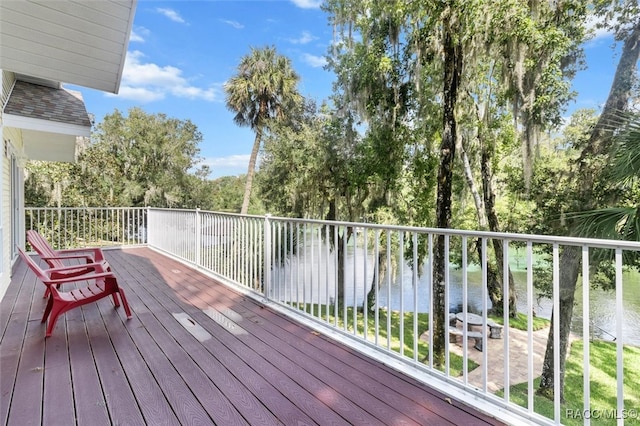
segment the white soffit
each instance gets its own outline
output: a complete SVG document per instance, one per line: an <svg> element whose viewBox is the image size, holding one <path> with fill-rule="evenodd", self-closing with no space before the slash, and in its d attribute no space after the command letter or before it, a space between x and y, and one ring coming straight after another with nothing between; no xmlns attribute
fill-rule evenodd
<svg viewBox="0 0 640 426"><path fill-rule="evenodd" d="M76 159L76 146L77 136L58 133L44 132L32 130L26 130L22 129L22 134L25 155L28 159L33 160L65 162L74 162Z"/></svg>
<svg viewBox="0 0 640 426"><path fill-rule="evenodd" d="M136 0L0 0L0 68L21 74L88 87L112 93L118 92L135 12Z"/></svg>

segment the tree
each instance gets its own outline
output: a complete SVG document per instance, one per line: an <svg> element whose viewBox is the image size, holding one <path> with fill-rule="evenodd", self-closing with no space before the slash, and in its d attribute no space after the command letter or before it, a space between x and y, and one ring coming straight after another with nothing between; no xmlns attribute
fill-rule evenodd
<svg viewBox="0 0 640 426"><path fill-rule="evenodd" d="M241 209L241 214L246 214L248 210L256 163L262 140L263 134L270 120L286 120L290 112L301 102L302 98L297 89L299 77L293 70L289 59L277 53L275 47L267 47L260 49L252 48L250 54L243 57L237 69L237 74L225 84L226 100L227 108L235 113L234 122L240 126L249 126L255 133L255 138L251 154L247 173L244 197Z"/></svg>
<svg viewBox="0 0 640 426"><path fill-rule="evenodd" d="M210 181L212 201L212 210L237 213L240 211L242 205L245 182L244 184L244 176L223 176L211 182Z"/></svg>
<svg viewBox="0 0 640 426"><path fill-rule="evenodd" d="M615 135L615 146L607 169L604 177L606 181L611 183L608 187L608 193L615 207L607 207L590 211L576 213L569 215L571 219L575 219L577 227L577 233L582 236L591 237L640 241L640 205L638 201L640 197L640 114L625 114L621 118L622 123L621 130Z"/></svg>
<svg viewBox="0 0 640 426"><path fill-rule="evenodd" d="M580 186L575 196L575 204L574 213L594 210L599 207L594 191L608 163L607 159L612 151L612 137L617 129L615 117L622 111L626 110L632 95L632 91L637 81L637 64L640 57L640 8L636 0L610 1L601 0L595 3L597 15L604 18L603 25L614 31L615 39L623 42L622 51L607 100L598 120L592 131L589 139L574 167L574 175ZM574 303L575 290L581 264L580 247L569 246L563 249L559 261L563 267L560 272L560 302L559 319L552 315L552 323L547 344L540 385L538 392L549 397L553 395L554 381L554 369L559 367L561 382L559 387L561 392L560 399L564 400L564 380L566 356ZM554 345L553 324L559 320L560 366L555 366L553 361ZM570 220L568 224L569 233L575 235L578 229L575 222Z"/></svg>
<svg viewBox="0 0 640 426"><path fill-rule="evenodd" d="M31 206L53 206L58 207L75 205L79 200L82 188L78 188L75 176L77 176L79 169L78 164L61 162L29 161L26 166L25 195L25 204Z"/></svg>
<svg viewBox="0 0 640 426"><path fill-rule="evenodd" d="M202 138L194 123L167 117L163 114L148 114L138 108L131 108L126 116L119 111L107 115L93 132L91 142L80 152L77 163L51 163L33 162L27 165L28 177L26 183L26 203L34 205L81 206L153 206L160 207L205 208L211 204L203 194L209 172L207 167L197 167L200 161L198 145Z"/></svg>
<svg viewBox="0 0 640 426"><path fill-rule="evenodd" d="M538 132L559 121L562 106L569 98L568 81L578 58L584 6L580 1L570 1L559 4L536 1L506 0L491 2L463 0L443 3L408 2L404 1L369 2L358 0L330 0L324 3L339 36L331 47L329 64L336 72L342 102L337 105L339 114L347 110L366 130L364 141L371 141L372 153L381 159L386 151L396 155L388 155L378 179L385 201L406 224L429 225L446 228L453 227L462 215L463 205L456 205L451 198L461 191L456 151L464 156L471 151L470 142L476 143L477 160L467 155L465 167L469 183L478 178L482 181L482 192L472 187L480 221L492 231L501 231L494 203L493 168L497 142L512 137L523 122L527 142L525 151L530 153ZM438 364L444 351L445 328L444 293L448 284L444 282L444 237L436 242L434 261L434 352ZM494 267L497 271L490 290L495 305L502 305L501 267ZM398 208L398 199L389 198L394 192L412 196L415 203L404 211ZM497 265L502 261L502 247L494 241L492 249ZM511 109L516 119L508 130L503 119ZM511 313L515 313L515 291L509 290ZM437 183L437 191L429 184L421 186L417 183L431 182L434 176ZM439 158L439 166L434 168L434 157ZM475 115L465 108L479 111ZM416 173L407 179L408 172Z"/></svg>
<svg viewBox="0 0 640 426"><path fill-rule="evenodd" d="M126 117L118 110L106 116L98 125L92 137L93 142L80 157L83 170L83 179L92 184L85 187L92 189L86 193L87 204L171 207L184 207L191 204L191 197L187 177L197 166L199 150L198 145L203 137L193 123L188 120L184 121L168 117L164 114L148 114L139 108L131 108Z"/></svg>

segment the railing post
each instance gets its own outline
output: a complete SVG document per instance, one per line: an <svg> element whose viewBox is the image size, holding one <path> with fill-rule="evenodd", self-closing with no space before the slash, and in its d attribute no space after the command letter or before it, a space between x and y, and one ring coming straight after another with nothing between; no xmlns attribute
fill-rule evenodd
<svg viewBox="0 0 640 426"><path fill-rule="evenodd" d="M153 226L152 228L153 222L151 213L151 209L150 207L146 207L146 233L147 245L153 247L155 243L154 239L153 238Z"/></svg>
<svg viewBox="0 0 640 426"><path fill-rule="evenodd" d="M263 247L264 257L263 259L264 263L264 269L263 278L264 282L263 291L265 297L270 298L269 294L271 286L271 268L272 256L271 233L271 224L270 220L271 216L270 214L266 214L264 224L264 249Z"/></svg>
<svg viewBox="0 0 640 426"><path fill-rule="evenodd" d="M195 216L195 231L196 235L195 242L196 246L195 255L195 261L196 265L201 266L201 228L202 230L201 223L201 218L200 209L196 207Z"/></svg>

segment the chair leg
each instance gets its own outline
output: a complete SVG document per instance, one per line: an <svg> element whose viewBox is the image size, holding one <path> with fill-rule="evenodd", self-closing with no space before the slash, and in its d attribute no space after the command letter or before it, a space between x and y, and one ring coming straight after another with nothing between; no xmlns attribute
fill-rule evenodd
<svg viewBox="0 0 640 426"><path fill-rule="evenodd" d="M118 308L120 304L118 297L118 292L119 288L115 277L106 277L102 283L104 291L111 294L115 307Z"/></svg>
<svg viewBox="0 0 640 426"><path fill-rule="evenodd" d="M120 295L120 297L128 319L130 319L132 316L128 303L125 296L124 291L123 289L119 289L118 292Z"/></svg>
<svg viewBox="0 0 640 426"><path fill-rule="evenodd" d="M52 309L53 303L53 297L51 296L49 296L47 303L41 322L44 323L49 315ZM50 290L48 289L47 290L50 294Z"/></svg>
<svg viewBox="0 0 640 426"><path fill-rule="evenodd" d="M120 303L118 298L118 294L119 293L115 292L112 294L112 298L115 306L117 309L120 305Z"/></svg>
<svg viewBox="0 0 640 426"><path fill-rule="evenodd" d="M57 321L58 317L68 309L64 309L67 307L67 304L53 304L55 305L52 310L49 319L46 332L45 337L50 337Z"/></svg>

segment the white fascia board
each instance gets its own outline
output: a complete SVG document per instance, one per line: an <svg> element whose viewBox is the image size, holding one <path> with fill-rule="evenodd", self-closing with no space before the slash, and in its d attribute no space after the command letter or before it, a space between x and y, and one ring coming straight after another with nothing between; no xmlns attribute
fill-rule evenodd
<svg viewBox="0 0 640 426"><path fill-rule="evenodd" d="M56 133L77 136L82 136L89 137L91 134L91 129L90 127L48 120L38 119L18 115L8 114L4 113L3 116L3 125L8 127L52 133Z"/></svg>

